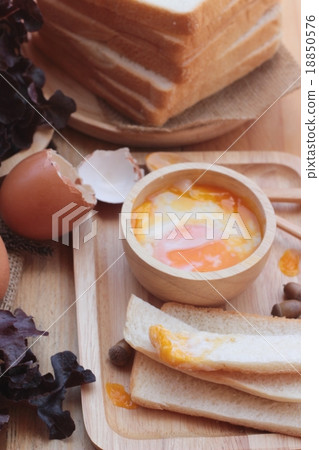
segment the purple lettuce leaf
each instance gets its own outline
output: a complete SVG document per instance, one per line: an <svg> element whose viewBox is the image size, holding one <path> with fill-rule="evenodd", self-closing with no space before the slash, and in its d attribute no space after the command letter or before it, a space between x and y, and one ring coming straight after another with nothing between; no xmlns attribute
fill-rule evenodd
<svg viewBox="0 0 319 450"><path fill-rule="evenodd" d="M69 411L63 411L63 402L67 388L95 381L95 376L90 370L86 370L78 364L76 356L71 351L66 351L55 354L51 358L54 376L50 373L42 375L39 370L37 359L28 346L26 338L32 336L45 336L49 333L37 330L31 316L27 316L21 309L17 309L13 315L10 311L0 310L0 396L15 402L23 401L37 408L37 413L48 427L50 439L64 439L73 433L75 426ZM10 417L5 411L0 417L0 427L7 423Z"/></svg>

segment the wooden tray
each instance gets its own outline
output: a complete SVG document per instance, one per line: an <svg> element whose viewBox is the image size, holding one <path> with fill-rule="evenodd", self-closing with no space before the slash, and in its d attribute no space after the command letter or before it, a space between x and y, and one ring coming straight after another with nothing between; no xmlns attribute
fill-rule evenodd
<svg viewBox="0 0 319 450"><path fill-rule="evenodd" d="M127 303L131 292L159 307L161 302L148 294L133 278L129 271L118 235L118 215L121 205L97 205L99 213L95 217L97 221L97 235L74 251L74 263L79 351L81 364L93 371L97 379L95 383L82 387L82 403L85 426L92 441L97 447L105 449L182 449L180 450L230 448L235 449L293 449L300 448L300 440L292 437L256 431L211 420L193 417L165 411L158 411L141 408L129 410L113 406L106 393L105 386L106 382L114 382L122 384L129 391L130 367L122 369L113 367L108 360L108 348L122 338ZM218 162L236 169L254 180L263 188L276 187L281 190L300 186L300 160L294 156L276 152L241 152L227 152ZM278 267L278 261L283 252L289 248L300 249L300 241L278 229L273 250L265 268L254 284L244 293L232 301L241 312L253 312L269 315L272 305L282 299L282 284L288 281L299 281L299 277L289 278L283 275ZM275 204L276 213L298 224L300 220L300 205L288 204ZM187 152L182 153L191 160L214 162L220 153L214 152L196 153ZM134 156L143 164L145 154L138 153Z"/></svg>
<svg viewBox="0 0 319 450"><path fill-rule="evenodd" d="M118 113L103 100L93 94L58 67L31 44L25 47L24 53L38 66L45 71L46 81L43 91L46 97L51 96L55 90L59 89L76 101L77 111L69 118L69 125L75 129L90 136L117 144L128 146L149 147L170 147L203 142L224 134L240 126L249 121L255 120L283 95L299 87L297 80L299 73L299 67L286 49L282 46L273 58L240 80L216 94L202 101L170 121L163 127L145 127L135 124Z"/></svg>

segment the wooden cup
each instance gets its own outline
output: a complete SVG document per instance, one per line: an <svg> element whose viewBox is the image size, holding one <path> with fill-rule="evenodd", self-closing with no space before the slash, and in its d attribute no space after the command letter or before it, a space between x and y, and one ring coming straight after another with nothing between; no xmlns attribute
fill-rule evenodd
<svg viewBox="0 0 319 450"><path fill-rule="evenodd" d="M276 222L274 210L268 198L254 182L236 171L223 167L206 163L198 163L188 162L164 167L149 174L136 183L128 195L122 207L120 222L124 249L129 266L134 275L143 287L161 300L206 306L221 306L245 290L257 277L265 265L274 240L276 229ZM146 253L143 247L137 240L131 227L130 215L135 208L142 204L149 195L163 189L171 187L176 181L184 179L198 182L202 185L208 185L221 187L243 199L247 205L255 214L261 227L262 235L262 242L251 255L240 263L225 269L211 272L186 271L168 266Z"/></svg>

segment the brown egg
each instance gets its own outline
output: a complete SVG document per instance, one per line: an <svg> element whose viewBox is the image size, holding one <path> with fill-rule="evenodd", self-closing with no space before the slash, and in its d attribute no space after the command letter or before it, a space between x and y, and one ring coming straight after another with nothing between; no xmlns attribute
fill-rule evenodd
<svg viewBox="0 0 319 450"><path fill-rule="evenodd" d="M73 223L93 208L96 203L94 192L90 186L82 185L76 169L67 161L53 150L49 149L34 154L21 161L6 177L0 189L0 214L7 225L17 233L28 238L39 240L51 239L53 235L53 224L59 223L54 228L54 238L62 234L62 218L69 215L70 219L66 219L64 224L67 228L63 232L71 232ZM70 218L72 211L74 217Z"/></svg>
<svg viewBox="0 0 319 450"><path fill-rule="evenodd" d="M8 255L3 241L1 237L0 238L0 298L1 300L4 296L7 290L9 282L9 274L10 276L9 264Z"/></svg>

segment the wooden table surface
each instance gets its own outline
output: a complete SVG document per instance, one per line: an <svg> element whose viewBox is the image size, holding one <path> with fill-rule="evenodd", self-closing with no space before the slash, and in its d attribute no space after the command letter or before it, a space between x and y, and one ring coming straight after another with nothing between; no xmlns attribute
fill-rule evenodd
<svg viewBox="0 0 319 450"><path fill-rule="evenodd" d="M52 257L44 258L28 256L25 261L23 273L14 307L20 307L33 316L39 329L46 329L54 323L49 332L49 336L41 338L32 349L40 361L41 372L52 371L50 364L50 356L57 352L69 349L78 355L75 305L63 314L75 300L73 274L72 249L58 244ZM17 406L10 408L10 425L0 433L0 448L8 450L29 449L48 449L52 450L63 449L89 450L94 448L86 433L82 418L80 388L73 388L67 393L64 408L69 409L77 427L71 437L63 441L49 441L46 428L33 410L27 407ZM300 156L300 90L296 90L279 101L233 146L231 150L276 150ZM300 64L300 0L283 0L283 42ZM202 150L214 150L222 152L230 146L245 130L247 126L235 130L221 137L202 144L173 149L193 151ZM62 133L81 152L86 153L97 148L114 149L114 145L85 136L71 129L67 129ZM75 163L79 162L71 148L57 135L54 140L59 151Z"/></svg>

